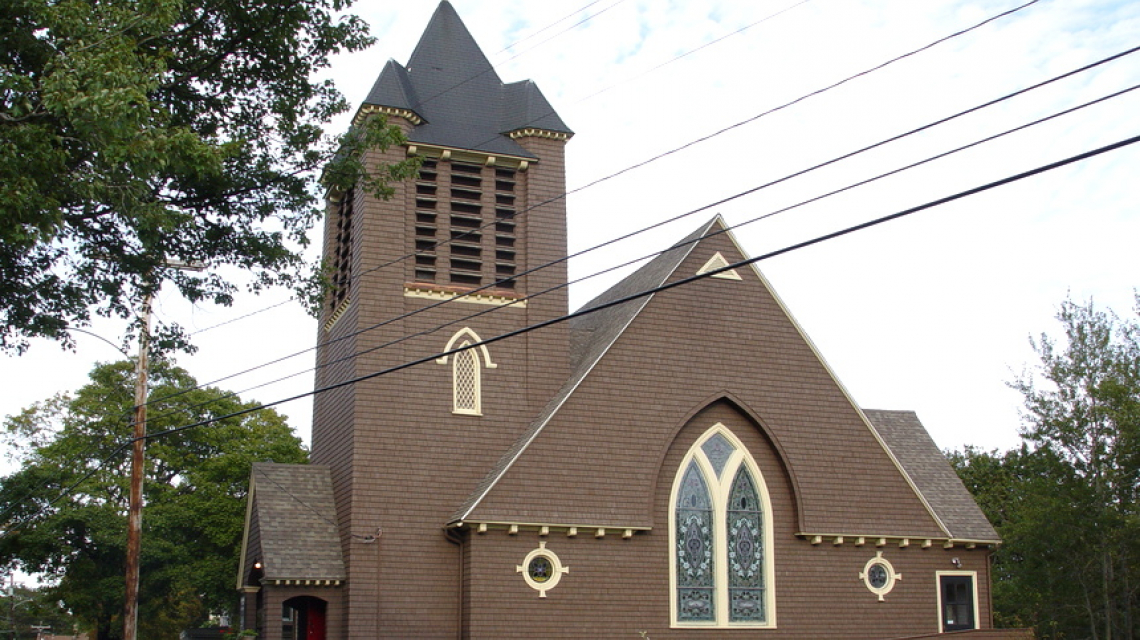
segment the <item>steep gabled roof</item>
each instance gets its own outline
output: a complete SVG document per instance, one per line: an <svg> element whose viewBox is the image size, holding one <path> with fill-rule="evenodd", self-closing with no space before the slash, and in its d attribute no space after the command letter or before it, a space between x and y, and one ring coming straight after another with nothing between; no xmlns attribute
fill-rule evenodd
<svg viewBox="0 0 1140 640"><path fill-rule="evenodd" d="M946 527L953 538L983 542L996 542L1000 538L913 411L892 411L863 409L864 413L881 436L925 499Z"/></svg>
<svg viewBox="0 0 1140 640"><path fill-rule="evenodd" d="M243 563L251 559L261 560L265 580L314 580L343 581L346 577L337 528L330 471L327 466L263 463L254 463L251 477L246 539L260 548L246 549L242 556ZM243 566L241 572L243 578L248 574L249 568Z"/></svg>
<svg viewBox="0 0 1140 640"><path fill-rule="evenodd" d="M572 133L532 81L504 84L450 3L444 0L437 8L406 66L389 60L363 104L411 110L424 120L409 133L409 140L418 143L530 158L535 157L504 134L521 129L531 128L566 134Z"/></svg>
<svg viewBox="0 0 1140 640"><path fill-rule="evenodd" d="M548 404L540 415L506 453L455 514L451 522L461 521L466 518L558 411L598 361L653 296L649 295L573 318L571 322L571 337L572 343L571 362L572 370L569 380ZM586 311L662 285L689 254L699 239L705 236L719 220L718 216L582 307L580 311Z"/></svg>
<svg viewBox="0 0 1140 640"><path fill-rule="evenodd" d="M747 349L750 330L775 336L777 317L791 324L782 330L787 339L804 341L799 348L766 347L765 368L745 364L753 376L763 376L762 370L788 372L786 364L794 359L814 362L815 371L802 380L817 380L812 388L797 391L796 383L767 383L769 396L750 396L771 416L784 412L780 420L784 451L812 470L807 473L819 474L819 461L808 462L820 446L831 447L830 454L845 465L874 469L879 482L891 476L889 491L908 505L906 514L888 523L856 511L855 525L836 519L826 504L832 489L811 488L811 510L818 513L802 524L819 527L804 532L820 533L848 526L881 534L885 532L985 543L996 542L998 537L912 412L861 411L757 270L762 289L756 290L772 312L750 307L748 318L768 313L760 325L741 326L740 347ZM621 351L620 339L624 334L661 330L669 312L652 303L658 294L623 301L628 296L688 278L709 252L721 257L721 250L742 253L718 216L582 308L598 310L571 320L572 374L564 387L496 465L453 516L451 523L489 518L500 521L515 509L509 493L542 481L521 462L534 454L547 461L558 443L567 444L562 429L575 429L578 421L560 415L571 407L577 412L588 406L612 416L613 407L594 404L596 398L582 396L600 392L593 373L606 370L607 353L617 353L619 358L630 358L629 344ZM829 397L801 402L798 409L771 404L788 393L816 394L823 379L834 385ZM851 504L876 499L863 488L847 487L845 497ZM738 306L710 300L688 310L720 308L730 319ZM828 424L828 432L804 436L803 427ZM627 508L624 523L643 525L644 521ZM830 485L830 480L813 475L808 485ZM607 502L597 513L602 519L615 512ZM515 504L528 518L542 511ZM651 373L630 384L643 385L654 378ZM571 506L569 512L588 518L583 511ZM844 436L834 430L839 426L848 430ZM539 475L555 472L547 466ZM694 270L682 270L685 263Z"/></svg>

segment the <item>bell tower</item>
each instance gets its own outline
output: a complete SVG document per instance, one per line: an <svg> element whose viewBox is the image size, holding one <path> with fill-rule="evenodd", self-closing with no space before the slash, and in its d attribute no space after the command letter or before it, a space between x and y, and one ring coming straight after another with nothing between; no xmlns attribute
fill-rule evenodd
<svg viewBox="0 0 1140 640"><path fill-rule="evenodd" d="M395 195L384 201L355 188L329 195L324 255L335 277L319 323L316 386L322 388L469 345L473 348L317 395L314 408L312 462L330 467L347 578L343 586L346 637L409 638L455 637L460 624L456 593L460 579L459 548L444 535L443 525L568 378L568 329L561 323L485 346L481 341L567 314L564 147L572 134L533 82L503 83L450 4L442 1L406 65L387 62L355 119L384 117L404 130L408 146L367 154L371 169L414 155L423 161L417 178L395 185Z"/></svg>

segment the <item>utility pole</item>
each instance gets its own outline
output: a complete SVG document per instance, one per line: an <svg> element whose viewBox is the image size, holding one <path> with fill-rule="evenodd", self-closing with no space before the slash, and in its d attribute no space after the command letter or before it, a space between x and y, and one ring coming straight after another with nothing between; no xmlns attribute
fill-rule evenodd
<svg viewBox="0 0 1140 640"><path fill-rule="evenodd" d="M135 408L133 432L126 557L126 598L124 616L124 640L135 640L137 633L139 570L141 542L142 492L145 463L145 450L148 374L150 320L153 295L149 290L144 297L142 308L142 319L139 338L139 350L136 366Z"/></svg>
<svg viewBox="0 0 1140 640"><path fill-rule="evenodd" d="M137 640L138 597L141 547L141 527L145 457L147 402L147 383L149 352L151 310L153 298L152 285L147 278L142 306L139 351L136 368L135 408L132 449L126 557L126 600L124 610L124 640ZM166 260L164 266L177 269L199 271L204 268L201 263Z"/></svg>

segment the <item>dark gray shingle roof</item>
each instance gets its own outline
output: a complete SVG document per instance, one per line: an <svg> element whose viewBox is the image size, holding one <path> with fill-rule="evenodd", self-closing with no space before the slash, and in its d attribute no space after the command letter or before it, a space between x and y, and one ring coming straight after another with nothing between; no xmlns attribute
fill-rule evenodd
<svg viewBox="0 0 1140 640"><path fill-rule="evenodd" d="M467 519L472 511L552 418L619 336L651 299L648 295L574 318L570 321L572 349L571 356L571 374L567 382L538 417L493 468L452 518L452 523ZM580 310L588 310L664 284L697 244L698 240L710 232L714 224L723 224L718 215L691 234L585 305Z"/></svg>
<svg viewBox="0 0 1140 640"><path fill-rule="evenodd" d="M344 580L346 576L338 534L330 471L327 466L268 463L254 463L252 472L251 495L257 515L256 520L260 529L260 557L266 579Z"/></svg>
<svg viewBox="0 0 1140 640"><path fill-rule="evenodd" d="M504 134L518 129L533 128L568 134L572 133L532 81L504 84L449 2L444 0L438 7L405 67L391 60L385 66L364 103L373 105L412 110L425 121L414 128L408 136L412 142L531 158L535 157Z"/></svg>
<svg viewBox="0 0 1140 640"><path fill-rule="evenodd" d="M954 538L978 541L999 541L998 535L913 411L864 410L865 414L933 510Z"/></svg>

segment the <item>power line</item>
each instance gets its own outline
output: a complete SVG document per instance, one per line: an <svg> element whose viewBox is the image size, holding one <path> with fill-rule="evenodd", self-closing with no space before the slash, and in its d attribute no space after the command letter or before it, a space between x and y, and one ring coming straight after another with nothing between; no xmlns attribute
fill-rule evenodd
<svg viewBox="0 0 1140 640"><path fill-rule="evenodd" d="M913 207L807 240L770 252L702 273L628 295L618 299L536 323L467 345L419 358L391 367L281 399L217 417L146 435L148 440L207 425L220 420L235 417L347 386L397 372L447 356L494 343L562 322L593 313L634 300L698 281L721 273L753 264L885 223L1062 167L1140 142L1138 135L972 188Z"/></svg>
<svg viewBox="0 0 1140 640"><path fill-rule="evenodd" d="M1033 5L1040 0L1030 0L1025 3L932 42L924 46L888 60L876 66L845 78L837 82L717 131L652 157L525 209L517 214L521 216L536 208L553 202L652 163L728 132L868 74L944 42L975 30L989 23ZM667 65L789 11L811 0L802 0L797 3L690 51L683 53L625 82L631 81ZM458 237L437 242L429 249L411 252L350 277L350 281L355 281L367 274L398 264L426 251L435 249L474 233L484 230L495 223L491 221ZM203 385L214 384L308 352L304 350L236 373ZM489 70L482 72L425 99L421 103L427 103L494 70L495 64ZM624 0L619 0L610 6L546 40L542 44L609 10ZM624 83L618 83L573 102L578 103L610 90ZM533 47L504 61L500 65L512 60L537 47ZM541 30L545 30L567 19L563 18ZM535 120L554 114L553 110ZM259 314L263 309L242 317ZM587 8L601 0L597 0L583 8Z"/></svg>
<svg viewBox="0 0 1140 640"><path fill-rule="evenodd" d="M229 325L284 305L295 300L295 296L274 304L224 321L189 333L191 336L196 335L224 326Z"/></svg>
<svg viewBox="0 0 1140 640"><path fill-rule="evenodd" d="M1138 46L1077 68L923 125L765 183L746 192L658 222L519 273L514 277L522 277L543 269L587 254L591 252L655 229L748 194L779 184L941 125L1067 78L1140 51ZM389 319L282 357L200 385L205 386L213 385L287 360L392 323L495 287L495 282L472 289L465 293ZM1060 112L1051 117L1056 117L1116 96L1112 94L1101 99L1085 103L1076 108ZM243 393L314 370L310 369L238 392ZM553 198L528 208L524 212L556 200ZM1040 123L1043 119L1006 132L1010 133L1025 127ZM566 193L579 191L597 183L595 182ZM390 265L393 261L377 266L374 270ZM151 402L155 402L174 396L167 396Z"/></svg>
<svg viewBox="0 0 1140 640"><path fill-rule="evenodd" d="M594 0L586 5L574 11L536 31L523 38L519 39L500 50L495 54L503 53L524 42L573 17L587 10L591 7L602 1L600 0Z"/></svg>
<svg viewBox="0 0 1140 640"><path fill-rule="evenodd" d="M609 11L609 10L626 1L627 0L617 0L610 5L570 26L533 46L506 59L495 66L500 66L536 49L556 38ZM587 6L592 6L595 2ZM567 18L563 18L560 22Z"/></svg>
<svg viewBox="0 0 1140 640"><path fill-rule="evenodd" d="M716 44L730 37L783 14L800 5L810 1L811 0L801 0L800 2L763 18L723 36L679 55L644 72L638 75L616 84L612 85L601 90L572 102L572 104L583 102L595 96L608 91L620 85L625 84L650 73L699 51ZM402 256L387 263L379 265L362 273L351 276L350 281L354 281L370 272L388 267L408 259L420 252L413 252L413 253ZM488 71L485 71L450 87L420 102L427 103L459 87L484 75ZM581 9L545 27L534 34L507 47L503 51L510 48L534 35L552 27L573 15L590 7L601 1L595 0ZM488 227L491 223L489 223L477 229L468 232L458 238L454 238L451 240L438 242L432 245L432 250L457 239L461 239L469 234L477 232ZM560 197L579 191L604 181L621 173L621 172L596 181L572 191L567 192ZM617 4L625 0L619 0L605 9L574 25L571 29L580 25L586 21L603 13ZM518 214L521 215L537 207L557 200L559 198L555 198L525 209ZM493 69L522 55L521 53L498 64L492 65ZM536 122L547 116L556 114L552 111L531 121ZM249 316L255 315L261 311L255 311L240 318L236 318L232 321L236 321ZM243 371L232 375L234 376L241 375L249 371ZM273 364L279 361L273 361L265 364ZM482 144L491 141L485 139ZM215 328L209 327L200 331ZM645 163L653 162L653 158ZM556 34L560 35L566 31Z"/></svg>
<svg viewBox="0 0 1140 640"><path fill-rule="evenodd" d="M980 145L1124 95L1140 88L1139 84L1030 122L871 177L747 220L702 237L702 239L745 226L822 200L932 162ZM337 364L419 337L430 335L438 331L500 310L510 304L504 304L479 311L448 322L377 345L316 367L302 371L235 393L237 395ZM635 234L673 222L755 193L776 183L771 182L733 195L684 213L641 230L565 258L567 259ZM514 303L527 301L590 279L637 263L661 254L679 245L638 257L579 278L523 297ZM362 331L368 331L436 307L449 302L442 301L372 326Z"/></svg>
<svg viewBox="0 0 1140 640"><path fill-rule="evenodd" d="M517 214L521 216L532 210L559 200L685 150L819 95L905 59L943 43L971 32L997 20L1036 4L1040 0L1030 0L1023 4L993 16L973 25L950 34L918 48L897 56L870 68L848 76L838 81L709 134L691 141L576 188L526 208ZM402 262L457 240L486 229L493 225L493 220L458 237L437 242L427 249L410 252L352 276L350 281L355 281L363 276ZM474 146L492 141L488 139ZM555 113L551 112L534 121Z"/></svg>
<svg viewBox="0 0 1140 640"><path fill-rule="evenodd" d="M733 36L738 35L751 28L775 18L812 0L801 0L796 3L753 22L747 25L704 44L696 48L682 53L647 70L571 102L570 104L577 104L593 98L601 94L655 72L662 68L723 41Z"/></svg>
<svg viewBox="0 0 1140 640"><path fill-rule="evenodd" d="M520 273L518 278L677 221L737 199L923 131L1047 85L1080 72L1140 50L1137 47L1101 60L940 119L933 122L839 156L731 196L669 218ZM1119 96L1138 88L1133 87L1101 97L974 142L798 203L736 225L740 227L805 205L930 162ZM290 374L238 391L228 393L225 397L237 396L351 359L404 341L411 338L430 334L447 327L495 311L499 307L493 307L457 320L359 352L319 366ZM340 338L322 343L277 360L230 376L235 377L285 360L335 342L362 334L392 323L430 310L494 286L488 284L451 299L436 302L358 330ZM565 287L640 261L656 254L650 254L561 285L526 296L521 300L528 300ZM181 390L170 395L149 401L160 402L190 391Z"/></svg>
<svg viewBox="0 0 1140 640"><path fill-rule="evenodd" d="M246 415L257 411L394 373L450 355L491 344L681 286L847 235L1028 178L1140 142L1138 135L1028 170L919 205L819 236L766 253L699 274L670 282L564 315L536 323L467 345L415 359L398 365L322 387L314 390L170 429L149 433L143 439L154 439L209 425L219 421ZM0 535L0 540L8 536L13 529L18 530L41 512L42 508L31 517L20 523L10 526ZM63 494L49 502L48 506L63 498L77 487L77 482ZM121 445L113 455L117 454L133 443L134 439ZM93 469L80 482L84 481L94 474ZM99 467L109 461L109 457L100 462ZM9 513L16 505L12 505L3 514Z"/></svg>

